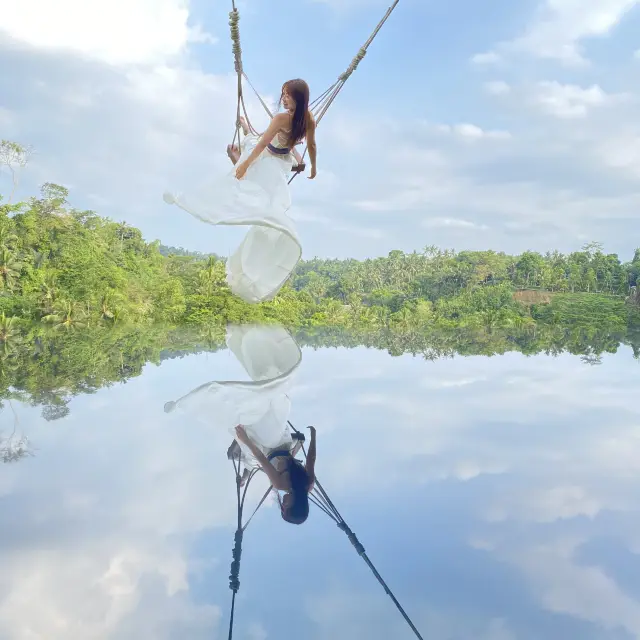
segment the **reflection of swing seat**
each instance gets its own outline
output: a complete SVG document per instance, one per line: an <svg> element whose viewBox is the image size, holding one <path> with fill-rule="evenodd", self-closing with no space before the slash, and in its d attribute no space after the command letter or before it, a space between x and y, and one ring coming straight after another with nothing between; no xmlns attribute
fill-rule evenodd
<svg viewBox="0 0 640 640"><path fill-rule="evenodd" d="M235 438L232 443L229 447L227 451L227 460L241 460L241 450Z"/></svg>

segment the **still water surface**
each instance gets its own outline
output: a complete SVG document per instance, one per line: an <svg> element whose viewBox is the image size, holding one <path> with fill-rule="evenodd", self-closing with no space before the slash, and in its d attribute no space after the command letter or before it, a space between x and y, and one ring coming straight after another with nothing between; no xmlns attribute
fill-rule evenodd
<svg viewBox="0 0 640 640"><path fill-rule="evenodd" d="M424 637L436 640L625 640L640 637L640 442L639 363L624 345L592 367L575 355L457 357L432 361L365 348L302 349L302 360L290 379L291 422L300 428L313 423L318 431L317 476ZM16 402L2 410L0 429L28 434L35 455L0 468L0 567L0 639L108 640L227 638L231 597L228 579L236 520L235 477L226 453L231 437L213 410L165 412L165 404L212 380L247 380L247 374L231 350L149 363L139 378L72 399L69 416L47 423L40 409ZM409 628L345 536L324 514L313 508L306 524L294 527L281 520L276 502L268 500L245 532L233 638L252 640L303 638L318 640L414 638ZM247 499L252 508L267 485L264 476L256 478Z"/></svg>

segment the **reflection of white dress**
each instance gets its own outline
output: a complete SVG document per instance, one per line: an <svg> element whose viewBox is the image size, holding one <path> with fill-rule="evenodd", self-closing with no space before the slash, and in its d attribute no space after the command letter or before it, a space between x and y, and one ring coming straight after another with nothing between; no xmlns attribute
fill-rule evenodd
<svg viewBox="0 0 640 640"><path fill-rule="evenodd" d="M288 279L301 257L301 246L292 221L287 214L291 204L288 181L293 163L292 154L274 155L266 148L262 153L249 167L243 179L239 180L235 177L236 166L226 175L214 181L198 196L191 198L165 193L164 200L169 204L175 204L202 221L215 225L235 225L251 227L240 245L227 261L227 281L233 293L248 302L255 303L272 299ZM251 153L260 139L255 134L244 137L239 163L243 162Z"/></svg>
<svg viewBox="0 0 640 640"><path fill-rule="evenodd" d="M251 381L216 381L203 384L175 402L166 402L165 411L170 412L180 407L194 413L209 426L213 421L219 427L226 428L235 439L235 427L239 424L244 425L247 433L266 455L275 450L291 449L293 442L288 424L291 405L287 394L293 373L299 365L302 355L299 347L292 337L284 328L277 326L229 326L227 336L227 345L249 374ZM249 467L259 466L249 449L240 442L243 464Z"/></svg>

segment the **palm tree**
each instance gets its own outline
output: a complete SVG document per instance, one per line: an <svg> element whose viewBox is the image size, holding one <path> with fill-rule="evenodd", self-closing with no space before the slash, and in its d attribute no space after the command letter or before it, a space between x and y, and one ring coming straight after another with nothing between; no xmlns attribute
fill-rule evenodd
<svg viewBox="0 0 640 640"><path fill-rule="evenodd" d="M116 305L115 297L112 291L108 290L102 295L100 302L100 314L102 319L116 321L120 315Z"/></svg>
<svg viewBox="0 0 640 640"><path fill-rule="evenodd" d="M13 353L15 347L20 341L20 335L17 326L17 318L13 317L6 317L4 311L0 316L0 360L4 360Z"/></svg>
<svg viewBox="0 0 640 640"><path fill-rule="evenodd" d="M9 291L13 291L17 279L22 268L23 264L13 252L5 246L1 246L0 249L0 289L5 289Z"/></svg>
<svg viewBox="0 0 640 640"><path fill-rule="evenodd" d="M43 322L51 324L56 328L63 328L67 329L84 328L88 326L88 322L86 322L86 315L81 305L76 302L60 299L55 302L53 306L53 313L42 318Z"/></svg>
<svg viewBox="0 0 640 640"><path fill-rule="evenodd" d="M42 279L40 286L41 295L40 298L40 304L44 313L46 314L51 313L54 304L57 298L57 284L55 274L50 273L46 273Z"/></svg>
<svg viewBox="0 0 640 640"><path fill-rule="evenodd" d="M215 288L222 286L225 280L225 275L223 265L216 260L213 256L210 256L207 261L205 268L199 272L198 276L202 284L201 290L206 296L211 296Z"/></svg>
<svg viewBox="0 0 640 640"><path fill-rule="evenodd" d="M0 226L0 247L10 249L10 250L14 249L18 241L18 237L9 227L5 225L6 226Z"/></svg>

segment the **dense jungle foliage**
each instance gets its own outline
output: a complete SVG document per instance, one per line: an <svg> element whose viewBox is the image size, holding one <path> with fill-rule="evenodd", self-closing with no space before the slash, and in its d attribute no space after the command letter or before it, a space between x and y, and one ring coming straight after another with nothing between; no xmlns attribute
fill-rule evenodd
<svg viewBox="0 0 640 640"><path fill-rule="evenodd" d="M277 321L289 326L328 326L407 330L420 327L522 328L536 324L595 325L618 329L638 323L637 284L640 274L640 250L625 264L614 254L607 254L594 242L571 254L526 252L516 257L492 251L443 251L431 246L409 254L393 250L388 256L365 260L311 260L302 262L287 285L273 301L251 306L232 296L225 283L225 263L218 257L167 249L158 242L146 242L137 228L68 206L66 188L45 183L39 196L14 204L0 204L0 317L67 328L83 328L100 324L186 324Z"/></svg>
<svg viewBox="0 0 640 640"><path fill-rule="evenodd" d="M5 321L0 346L0 409L13 400L42 408L42 416L49 421L65 417L75 396L94 393L101 389L141 375L146 366L159 365L165 360L203 352L214 352L225 348L226 327L217 324L175 328L157 325L147 327L130 325L96 326L79 331L60 331L45 325L18 325ZM586 365L599 365L604 354L614 353L623 345L630 346L636 359L640 360L640 331L607 332L595 327L563 328L554 324L515 332L460 329L454 330L375 330L363 327L349 330L327 327L300 329L291 333L302 348L352 347L363 346L387 351L392 356L408 354L428 360L473 355L493 356L515 351L528 355L542 353L552 356L567 352L579 356ZM0 458L15 454L15 446L3 451L3 439L7 439L7 432L0 433Z"/></svg>

